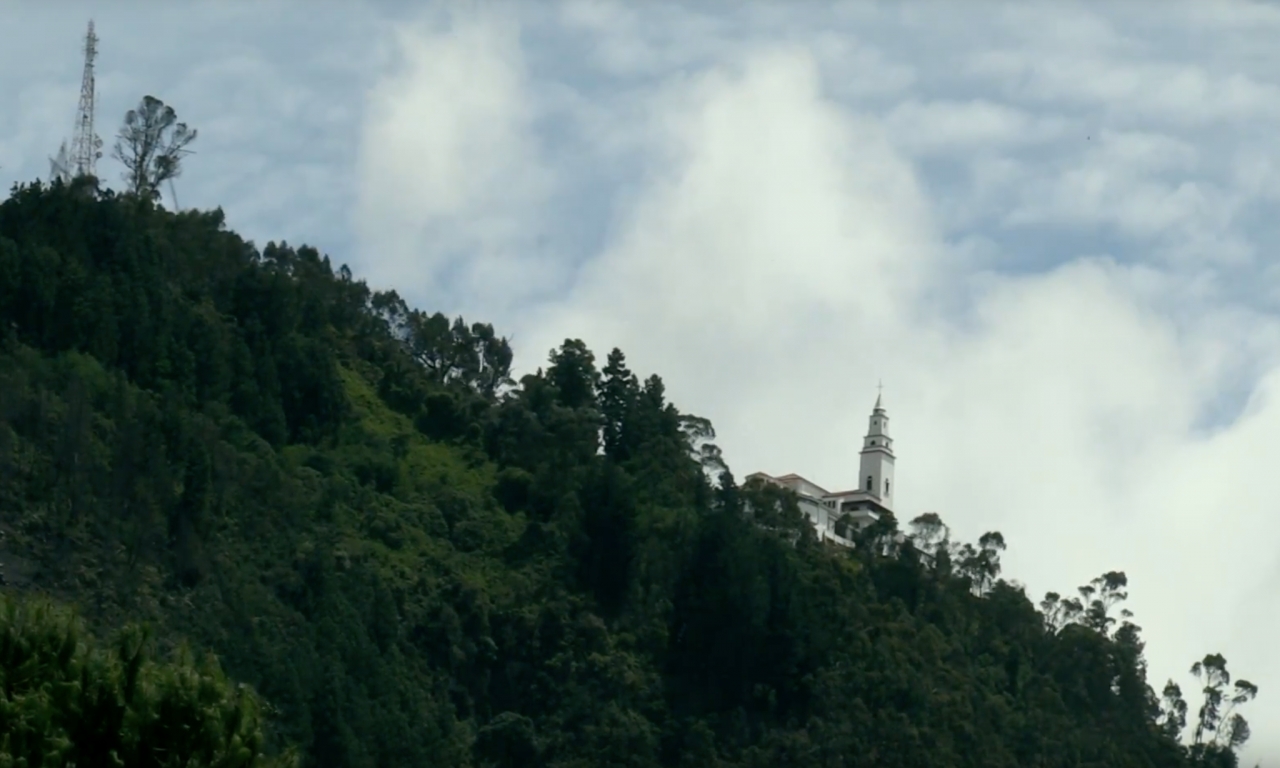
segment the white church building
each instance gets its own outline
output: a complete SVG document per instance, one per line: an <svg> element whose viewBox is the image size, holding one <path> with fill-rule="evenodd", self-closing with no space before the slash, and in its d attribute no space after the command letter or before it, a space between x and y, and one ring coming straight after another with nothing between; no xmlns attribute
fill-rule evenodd
<svg viewBox="0 0 1280 768"><path fill-rule="evenodd" d="M860 529L879 519L884 513L892 511L894 487L894 457L891 439L888 434L888 418L878 394L870 419L869 429L860 454L858 487L847 491L830 492L797 474L773 476L759 471L747 476L747 481L757 478L792 490L798 495L800 508L812 521L819 539L851 547L853 541L836 533L836 523L843 519L851 529Z"/></svg>

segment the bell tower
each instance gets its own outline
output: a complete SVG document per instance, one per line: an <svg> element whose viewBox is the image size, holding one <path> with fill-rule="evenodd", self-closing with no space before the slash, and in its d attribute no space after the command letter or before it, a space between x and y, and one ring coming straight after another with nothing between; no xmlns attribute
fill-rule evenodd
<svg viewBox="0 0 1280 768"><path fill-rule="evenodd" d="M882 405L882 391L878 395L869 420L869 427L860 456L859 490L877 499L881 506L889 510L893 509L894 477L894 465L895 459L892 449L892 439L888 434L888 417Z"/></svg>

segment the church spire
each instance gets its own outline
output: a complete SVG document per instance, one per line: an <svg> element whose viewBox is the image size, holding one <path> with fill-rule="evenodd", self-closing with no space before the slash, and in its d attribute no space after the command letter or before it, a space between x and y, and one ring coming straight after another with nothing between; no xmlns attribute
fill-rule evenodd
<svg viewBox="0 0 1280 768"><path fill-rule="evenodd" d="M877 498L882 506L887 509L892 509L894 457L891 438L888 433L888 416L883 407L882 390L878 395L869 420L869 425L860 457L860 490Z"/></svg>

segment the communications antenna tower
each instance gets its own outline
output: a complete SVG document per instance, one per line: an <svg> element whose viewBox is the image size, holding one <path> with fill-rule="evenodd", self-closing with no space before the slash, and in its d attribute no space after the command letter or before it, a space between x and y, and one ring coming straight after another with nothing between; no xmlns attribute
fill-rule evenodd
<svg viewBox="0 0 1280 768"><path fill-rule="evenodd" d="M56 158L51 158L51 175L66 181L76 177L96 175L96 160L101 157L102 140L94 133L95 93L94 60L96 56L98 39L94 30L94 23L90 19L84 45L84 64L80 97L70 147L64 141Z"/></svg>

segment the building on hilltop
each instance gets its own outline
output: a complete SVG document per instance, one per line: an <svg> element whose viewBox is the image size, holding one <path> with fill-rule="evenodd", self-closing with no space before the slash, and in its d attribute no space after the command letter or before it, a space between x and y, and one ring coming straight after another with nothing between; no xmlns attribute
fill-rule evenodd
<svg viewBox="0 0 1280 768"><path fill-rule="evenodd" d="M888 418L879 394L869 420L869 426L860 455L858 488L839 492L830 492L797 474L774 476L759 472L747 476L747 481L757 478L792 490L798 495L800 508L812 521L819 539L851 547L851 538L837 532L837 523L844 522L840 527L857 530L871 524L893 508L895 457L892 448L892 439L888 433Z"/></svg>

